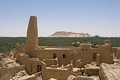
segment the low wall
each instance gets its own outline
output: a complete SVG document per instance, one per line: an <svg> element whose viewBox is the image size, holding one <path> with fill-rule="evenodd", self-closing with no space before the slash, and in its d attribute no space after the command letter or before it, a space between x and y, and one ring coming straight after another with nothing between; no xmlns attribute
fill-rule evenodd
<svg viewBox="0 0 120 80"><path fill-rule="evenodd" d="M43 80L50 80L48 79L53 78L59 80L67 80L68 77L70 72L68 69L64 69L50 68L45 68L47 69L42 72L42 76Z"/></svg>
<svg viewBox="0 0 120 80"><path fill-rule="evenodd" d="M47 67L51 67L51 65L57 65L58 64L58 60L56 59L44 59L43 61L45 62Z"/></svg>

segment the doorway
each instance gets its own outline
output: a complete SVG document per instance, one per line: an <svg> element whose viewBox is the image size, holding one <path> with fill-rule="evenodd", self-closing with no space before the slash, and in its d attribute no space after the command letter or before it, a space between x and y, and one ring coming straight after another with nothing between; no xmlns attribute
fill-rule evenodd
<svg viewBox="0 0 120 80"><path fill-rule="evenodd" d="M57 56L54 52L53 57L53 59L57 58Z"/></svg>
<svg viewBox="0 0 120 80"><path fill-rule="evenodd" d="M93 60L95 63L96 59L96 53L93 53Z"/></svg>
<svg viewBox="0 0 120 80"><path fill-rule="evenodd" d="M40 72L42 68L42 66L41 65L37 65L37 72Z"/></svg>

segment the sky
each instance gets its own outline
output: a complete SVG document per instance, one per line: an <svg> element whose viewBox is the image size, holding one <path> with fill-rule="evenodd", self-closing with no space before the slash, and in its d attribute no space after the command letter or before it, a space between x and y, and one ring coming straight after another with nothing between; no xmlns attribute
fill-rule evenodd
<svg viewBox="0 0 120 80"><path fill-rule="evenodd" d="M77 32L78 33L88 33L91 35L97 35L105 37L120 37L120 0L0 0L0 37L26 37L26 34L29 20L30 16L37 16L38 28L38 35L41 36L48 36L52 34L57 31Z"/></svg>

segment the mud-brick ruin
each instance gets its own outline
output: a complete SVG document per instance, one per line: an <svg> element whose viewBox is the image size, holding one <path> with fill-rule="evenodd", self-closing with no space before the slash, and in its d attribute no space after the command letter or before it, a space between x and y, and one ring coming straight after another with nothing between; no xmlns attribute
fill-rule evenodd
<svg viewBox="0 0 120 80"><path fill-rule="evenodd" d="M92 43L82 43L81 42L80 47L59 48L55 47L45 47L39 46L38 37L37 21L37 17L35 16L31 16L29 21L27 33L26 42L25 44L21 44L21 45L17 43L15 49L14 49L9 53L5 54L1 53L0 56L0 80L120 80L120 66L119 62L120 56L120 48L116 47L111 47L111 43L109 40L105 40L104 43L105 44L93 46L95 45L91 44Z"/></svg>

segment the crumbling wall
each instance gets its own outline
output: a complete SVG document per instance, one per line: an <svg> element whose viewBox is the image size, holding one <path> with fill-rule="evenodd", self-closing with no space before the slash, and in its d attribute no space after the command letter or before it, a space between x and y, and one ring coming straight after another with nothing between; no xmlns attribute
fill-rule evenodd
<svg viewBox="0 0 120 80"><path fill-rule="evenodd" d="M79 49L77 49L77 54L74 61L74 67L84 67L84 65L88 64L86 63L91 63L93 60L93 51L91 47L92 46L86 43L83 43L81 44Z"/></svg>
<svg viewBox="0 0 120 80"><path fill-rule="evenodd" d="M42 76L43 80L49 80L50 78L54 78L58 80L67 80L68 76L69 76L69 72L71 72L67 69L62 69L52 68L48 68L48 67L43 71L42 72Z"/></svg>
<svg viewBox="0 0 120 80"><path fill-rule="evenodd" d="M99 75L99 67L95 65L90 64L86 64L88 65L85 65L85 74L90 75Z"/></svg>
<svg viewBox="0 0 120 80"><path fill-rule="evenodd" d="M19 72L15 74L16 75L12 77L11 80L36 80L40 75L40 73L37 73L30 75L29 76L25 70L23 70ZM40 78L40 80L41 80L41 79Z"/></svg>
<svg viewBox="0 0 120 80"><path fill-rule="evenodd" d="M0 68L0 80L10 80L11 77L15 75L15 73L19 72L20 71L25 69L25 67L23 66L17 66L15 67L4 68Z"/></svg>
<svg viewBox="0 0 120 80"><path fill-rule="evenodd" d="M29 56L23 53L20 53L16 55L16 61L20 63L21 65L25 65L25 69L28 73L32 73L31 72L30 68L31 70L29 60Z"/></svg>
<svg viewBox="0 0 120 80"><path fill-rule="evenodd" d="M101 54L100 55L100 63L110 63L108 64L113 63L113 58L111 50L111 47L109 45L105 44L106 45L99 45L97 49L97 53Z"/></svg>
<svg viewBox="0 0 120 80"><path fill-rule="evenodd" d="M97 76L79 76L73 79L74 80L99 80L99 77Z"/></svg>
<svg viewBox="0 0 120 80"><path fill-rule="evenodd" d="M102 63L100 66L99 74L100 78L100 80L120 80L120 64L108 64Z"/></svg>
<svg viewBox="0 0 120 80"><path fill-rule="evenodd" d="M23 65L25 65L25 70L26 70L28 74L32 74L38 72L40 72L42 69L43 68L46 66L44 62L39 60L38 58L29 58L29 56L28 55L23 53L21 53L17 54L17 58L16 56L18 62Z"/></svg>
<svg viewBox="0 0 120 80"><path fill-rule="evenodd" d="M24 44L20 45L21 44L17 43L15 45L15 50L19 53L23 53L24 51Z"/></svg>
<svg viewBox="0 0 120 80"><path fill-rule="evenodd" d="M42 61L34 59L30 59L30 62L29 63L31 68L29 69L31 70L30 74L35 74L33 73L41 72L44 68L45 70L46 64Z"/></svg>

